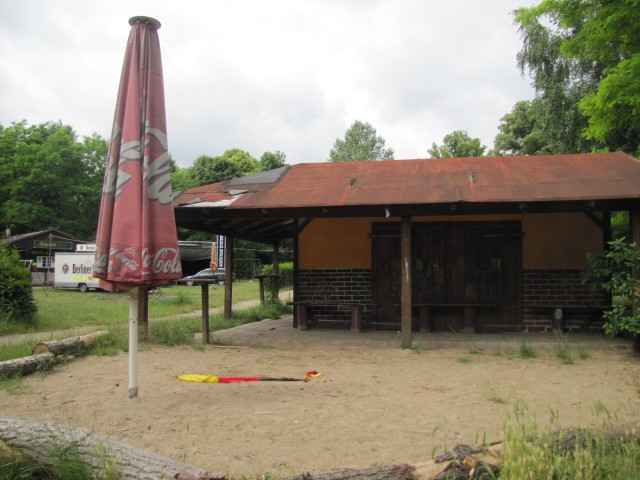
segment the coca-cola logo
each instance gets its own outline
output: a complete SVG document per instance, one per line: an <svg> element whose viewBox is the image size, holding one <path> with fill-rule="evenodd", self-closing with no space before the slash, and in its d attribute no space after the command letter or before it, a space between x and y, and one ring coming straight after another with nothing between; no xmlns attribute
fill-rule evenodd
<svg viewBox="0 0 640 480"><path fill-rule="evenodd" d="M143 249L143 265L146 270L150 270L153 274L160 273L181 273L181 266L179 250L175 248L162 248L153 254L149 253L148 249Z"/></svg>
<svg viewBox="0 0 640 480"><path fill-rule="evenodd" d="M94 265L94 273L109 273L114 272L120 275L127 269L133 272L141 270L144 275L169 274L175 274L178 276L182 273L179 249L175 248L162 248L155 252L151 252L148 248L143 249L141 256L135 248L130 247L122 250L115 248L110 249L109 254L104 253L99 253L96 257Z"/></svg>

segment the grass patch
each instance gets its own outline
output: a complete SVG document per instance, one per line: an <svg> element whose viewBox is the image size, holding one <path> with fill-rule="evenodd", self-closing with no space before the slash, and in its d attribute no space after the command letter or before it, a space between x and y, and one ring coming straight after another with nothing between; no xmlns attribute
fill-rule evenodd
<svg viewBox="0 0 640 480"><path fill-rule="evenodd" d="M606 408L598 401L594 407L594 413L598 419L596 428L578 428L568 431L560 431L557 412L553 412L550 423L541 427L522 402L518 402L514 408L514 416L509 418L503 425L504 436L503 457L500 473L501 478L535 479L544 478L571 479L618 479L637 478L638 463L640 465L640 446L634 437L622 438L612 435L609 422L612 417Z"/></svg>
<svg viewBox="0 0 640 480"><path fill-rule="evenodd" d="M571 353L568 342L563 334L555 333L555 343L553 348L553 352L556 357L561 360L562 363L566 365L570 365L575 363L574 359Z"/></svg>
<svg viewBox="0 0 640 480"><path fill-rule="evenodd" d="M28 325L14 322L2 323L2 334L42 332L67 329L83 326L108 326L128 323L129 292L119 292L91 291L82 294L75 290L34 287L33 292L38 309L33 324ZM149 316L150 320L197 312L201 309L201 290L200 286L173 285L162 287L162 295L157 298L149 296ZM259 284L255 281L234 281L233 288L234 303L259 299ZM224 287L209 288L209 304L211 308L223 306L224 302Z"/></svg>
<svg viewBox="0 0 640 480"><path fill-rule="evenodd" d="M530 344L527 343L523 337L521 341L519 349L519 353L520 357L524 359L535 358L537 355L535 351Z"/></svg>
<svg viewBox="0 0 640 480"><path fill-rule="evenodd" d="M458 358L457 361L462 364L467 364L471 363L471 359L469 357L463 356Z"/></svg>
<svg viewBox="0 0 640 480"><path fill-rule="evenodd" d="M34 347L37 342L29 339L25 339L17 343L12 343L2 344L0 350L0 361L2 361L29 356L31 355Z"/></svg>
<svg viewBox="0 0 640 480"><path fill-rule="evenodd" d="M505 404L508 402L499 395L495 393L490 395L486 398L490 401L497 404Z"/></svg>

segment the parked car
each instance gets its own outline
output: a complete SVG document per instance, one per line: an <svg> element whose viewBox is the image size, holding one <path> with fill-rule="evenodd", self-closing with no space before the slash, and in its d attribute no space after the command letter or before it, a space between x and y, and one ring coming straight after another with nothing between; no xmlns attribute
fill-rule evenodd
<svg viewBox="0 0 640 480"><path fill-rule="evenodd" d="M199 280L215 280L217 284L224 285L226 273L224 267L214 271L210 268L206 269L202 270L194 275L184 277L182 280L185 281L188 286L191 286Z"/></svg>

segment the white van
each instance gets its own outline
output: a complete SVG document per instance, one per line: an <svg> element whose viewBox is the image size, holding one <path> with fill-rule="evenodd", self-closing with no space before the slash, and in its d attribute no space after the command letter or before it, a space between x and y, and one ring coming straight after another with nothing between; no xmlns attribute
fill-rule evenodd
<svg viewBox="0 0 640 480"><path fill-rule="evenodd" d="M100 288L99 280L93 276L94 256L94 252L80 252L72 253L56 252L55 256L54 283L54 288L76 288L81 292L86 292L91 288L97 289Z"/></svg>

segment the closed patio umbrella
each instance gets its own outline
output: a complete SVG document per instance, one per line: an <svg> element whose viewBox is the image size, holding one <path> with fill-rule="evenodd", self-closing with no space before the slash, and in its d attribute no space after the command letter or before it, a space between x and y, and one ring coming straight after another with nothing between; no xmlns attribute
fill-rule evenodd
<svg viewBox="0 0 640 480"><path fill-rule="evenodd" d="M126 49L115 112L104 181L96 240L94 274L108 290L130 291L129 336L129 398L138 397L137 372L138 312L138 298L146 298L143 288L165 284L182 276L170 182L162 67L158 34L160 22L148 17L134 17L129 20L131 30Z"/></svg>

